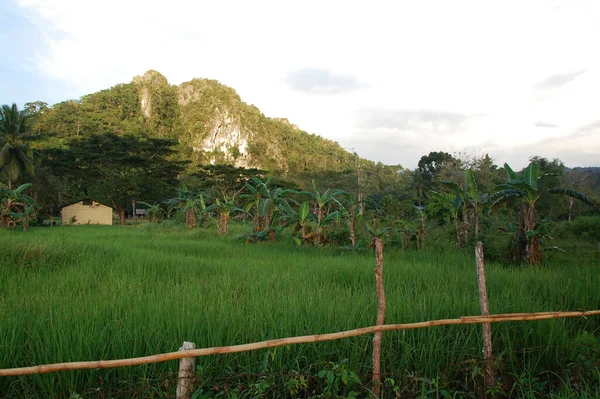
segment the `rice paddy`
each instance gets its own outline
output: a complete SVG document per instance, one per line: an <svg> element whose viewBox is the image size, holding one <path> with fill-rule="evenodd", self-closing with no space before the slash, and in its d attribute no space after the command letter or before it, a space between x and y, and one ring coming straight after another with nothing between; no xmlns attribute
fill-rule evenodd
<svg viewBox="0 0 600 399"><path fill-rule="evenodd" d="M374 258L371 252L357 253L331 248L302 248L285 239L273 243L249 244L231 237L218 237L213 230L147 224L134 226L90 226L34 228L27 233L0 230L0 369L61 362L127 358L176 351L184 340L195 342L197 348L232 345L292 336L327 333L374 325L377 308L374 285ZM517 397L570 395L596 397L600 394L600 317L492 324L499 388L507 395ZM329 384L318 377L320 370L346 368L354 372L364 384L343 384L334 395L367 397L372 336L364 336L344 340L198 358L198 397L312 397L324 394ZM477 396L482 390L481 325L469 325L384 333L382 349L382 370L387 378L384 395L410 397ZM449 245L431 246L423 251L386 248L384 271L387 306L386 324L405 323L480 314L473 251L456 251ZM581 263L573 255L566 264L563 256L539 269L506 266L488 262L486 268L490 313L501 313L600 309L600 266L591 256ZM0 397L173 397L178 362L151 365L101 370L60 372L36 376L0 377ZM296 391L288 381L305 381Z"/></svg>

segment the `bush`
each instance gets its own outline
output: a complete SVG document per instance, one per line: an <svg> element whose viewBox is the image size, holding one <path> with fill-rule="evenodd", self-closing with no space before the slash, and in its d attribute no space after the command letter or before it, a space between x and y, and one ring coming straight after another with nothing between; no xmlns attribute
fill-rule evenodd
<svg viewBox="0 0 600 399"><path fill-rule="evenodd" d="M570 223L566 221L555 223L551 228L551 230L557 238L570 239L582 239L596 242L600 240L600 216L581 216Z"/></svg>

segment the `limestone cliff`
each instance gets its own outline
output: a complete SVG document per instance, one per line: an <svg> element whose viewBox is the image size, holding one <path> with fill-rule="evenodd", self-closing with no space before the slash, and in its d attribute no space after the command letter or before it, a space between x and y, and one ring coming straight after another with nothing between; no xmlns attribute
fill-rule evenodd
<svg viewBox="0 0 600 399"><path fill-rule="evenodd" d="M341 170L352 168L354 161L353 156L344 150L336 143L305 132L285 118L267 118L254 106L244 103L233 89L209 79L194 79L177 86L170 86L165 77L155 71L148 71L144 75L135 77L132 83L138 87L140 111L151 129L160 135L173 137L191 149L193 159L202 164L215 164L224 163L240 167L252 167L270 170L276 170L283 174L307 171L330 170Z"/></svg>

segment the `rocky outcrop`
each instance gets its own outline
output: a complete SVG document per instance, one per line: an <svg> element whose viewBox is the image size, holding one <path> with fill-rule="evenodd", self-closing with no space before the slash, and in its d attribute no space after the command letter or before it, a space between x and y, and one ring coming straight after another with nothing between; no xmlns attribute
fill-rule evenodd
<svg viewBox="0 0 600 399"><path fill-rule="evenodd" d="M336 143L308 134L284 118L267 118L255 106L244 103L233 89L209 79L194 79L176 86L170 86L165 77L155 71L148 71L144 75L135 77L132 82L138 89L140 112L144 119L148 132L163 137L171 137L177 140L190 151L190 159L200 164L227 164L239 167L277 170L284 175L314 170L343 170L355 164L353 158Z"/></svg>

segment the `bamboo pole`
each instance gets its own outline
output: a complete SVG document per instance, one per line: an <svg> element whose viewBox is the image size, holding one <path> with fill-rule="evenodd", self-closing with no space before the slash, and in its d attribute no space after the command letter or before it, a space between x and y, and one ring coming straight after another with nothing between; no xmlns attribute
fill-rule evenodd
<svg viewBox="0 0 600 399"><path fill-rule="evenodd" d="M181 358L180 361L178 377L176 393L176 399L191 399L194 391L194 379L195 357L187 357L185 358ZM182 347L178 350L181 352L187 351L195 349L195 343L184 341Z"/></svg>
<svg viewBox="0 0 600 399"><path fill-rule="evenodd" d="M239 345L207 348L173 352L135 358L124 359L60 363L8 369L0 369L0 376L11 376L47 373L51 372L72 370L109 368L150 364L190 357L235 353L281 346L308 343L313 343L341 339L379 332L398 330L406 330L447 325L456 325L519 321L527 321L573 317L585 317L600 315L600 310L592 310L590 311L575 311L503 314L484 316L466 316L456 319L445 319L412 323L365 327L346 331L317 335L313 335L284 338Z"/></svg>
<svg viewBox="0 0 600 399"><path fill-rule="evenodd" d="M491 327L491 323L483 323L483 338L485 369L485 374L484 376L486 387L490 388L496 386L496 380L493 365L493 355L492 346ZM477 242L475 251L477 270L478 283L481 311L483 316L488 316L489 312L485 273L483 245L481 242Z"/></svg>

